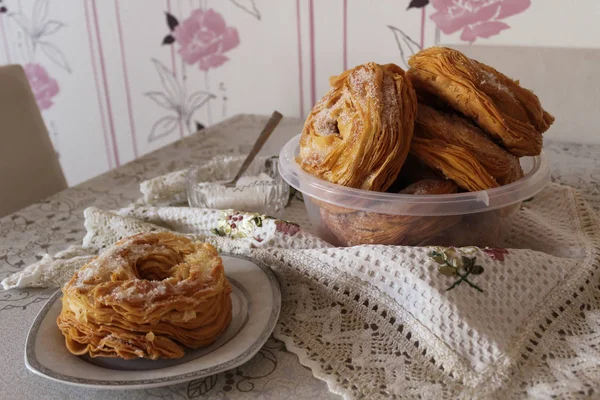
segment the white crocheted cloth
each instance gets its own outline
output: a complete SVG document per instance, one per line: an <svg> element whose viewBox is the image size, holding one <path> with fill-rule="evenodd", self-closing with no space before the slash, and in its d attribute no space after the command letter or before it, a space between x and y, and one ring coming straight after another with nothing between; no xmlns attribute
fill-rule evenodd
<svg viewBox="0 0 600 400"><path fill-rule="evenodd" d="M282 312L274 335L335 392L347 398L377 398L382 397L448 399L463 398L551 398L581 399L600 391L600 220L575 190L563 186L551 185L525 205L514 220L509 249L443 249L391 246L362 246L347 248L334 248L306 231L296 231L276 220L264 220L261 227L249 227L245 238L234 239L214 235L214 228L222 225L223 212L173 207L134 207L113 212L90 208L85 211L86 236L82 247L72 248L72 252L49 256L2 283L21 286L58 285L93 252L113 243L121 237L143 231L170 229L213 243L223 252L247 255L270 265L278 277L282 291ZM462 255L473 260L484 272L468 276L469 283L462 281L451 290L446 290L460 279L439 273L440 257L432 257L432 251L448 255L449 262ZM45 274L45 270L64 271Z"/></svg>

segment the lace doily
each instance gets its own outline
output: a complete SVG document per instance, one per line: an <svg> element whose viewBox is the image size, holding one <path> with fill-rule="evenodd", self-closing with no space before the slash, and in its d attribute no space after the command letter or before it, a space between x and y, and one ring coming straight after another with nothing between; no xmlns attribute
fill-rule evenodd
<svg viewBox="0 0 600 400"><path fill-rule="evenodd" d="M73 259L60 254L47 259L44 265L59 263L66 269L74 266L76 260L113 243L121 237L141 231L171 229L215 244L221 251L246 255L271 265L279 280L282 291L282 312L274 335L335 392L350 398L375 398L382 397L447 399L464 398L587 398L600 391L600 220L577 192L565 186L551 185L516 214L508 249L394 247L390 246L362 246L336 249L287 221L266 219L257 215L173 207L134 207L112 212L89 208L85 213L86 238ZM226 228L228 217L242 217L243 229ZM38 277L44 269L42 261L38 265Z"/></svg>

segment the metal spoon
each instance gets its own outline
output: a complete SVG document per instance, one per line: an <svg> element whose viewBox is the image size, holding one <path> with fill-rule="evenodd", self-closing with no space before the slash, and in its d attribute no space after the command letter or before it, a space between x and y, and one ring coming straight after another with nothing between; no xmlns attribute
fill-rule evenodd
<svg viewBox="0 0 600 400"><path fill-rule="evenodd" d="M230 181L218 182L227 187L231 187L235 185L238 180L244 173L252 162L259 151L260 151L267 140L278 125L282 118L282 114L275 110L272 115L263 129L261 133L257 139L253 147L234 178Z"/></svg>

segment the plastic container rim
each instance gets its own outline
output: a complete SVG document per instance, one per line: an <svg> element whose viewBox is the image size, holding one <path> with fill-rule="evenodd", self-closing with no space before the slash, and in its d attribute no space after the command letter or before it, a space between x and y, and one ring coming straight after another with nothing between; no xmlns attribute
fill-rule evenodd
<svg viewBox="0 0 600 400"><path fill-rule="evenodd" d="M301 135L296 135L282 147L279 157L279 171L283 179L291 186L305 195L327 203L356 210L378 212L396 215L432 216L447 215L461 215L489 211L509 206L530 198L540 192L548 184L550 177L550 171L546 157L543 151L539 156L529 157L533 163L530 171L522 178L510 184L495 188L482 191L451 194L425 195L417 195L377 192L347 187L329 182L311 175L302 169L295 160L298 150ZM385 204L385 211L369 202L379 205ZM464 206L464 211L457 211L456 207ZM353 201L337 200L344 197ZM422 211L434 208L436 210Z"/></svg>

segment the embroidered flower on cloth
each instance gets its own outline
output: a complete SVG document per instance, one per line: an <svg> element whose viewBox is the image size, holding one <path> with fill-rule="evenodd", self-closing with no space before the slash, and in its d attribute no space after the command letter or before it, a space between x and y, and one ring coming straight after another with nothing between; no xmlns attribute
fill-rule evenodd
<svg viewBox="0 0 600 400"><path fill-rule="evenodd" d="M294 236L300 229L299 225L285 221L281 220L278 220L275 222L276 226L276 231L279 232L283 233L285 235Z"/></svg>
<svg viewBox="0 0 600 400"><path fill-rule="evenodd" d="M483 267L477 264L475 254L480 250L476 247L453 248L455 247L431 247L432 251L428 255L431 258L439 265L438 272L447 276L457 276L458 278L451 286L446 289L448 291L453 289L464 282L479 292L484 291L468 277L472 276L481 275L484 271Z"/></svg>
<svg viewBox="0 0 600 400"><path fill-rule="evenodd" d="M300 230L299 225L258 213L249 213L230 210L226 210L221 212L221 217L218 219L216 227L212 229L213 233L219 236L223 236L236 239L243 238L250 238L259 243L277 234L292 236L296 235Z"/></svg>
<svg viewBox="0 0 600 400"><path fill-rule="evenodd" d="M505 254L509 253L507 249L499 248L486 248L481 250L488 255L494 260L500 261L504 261L505 259Z"/></svg>

